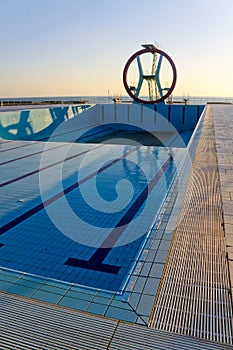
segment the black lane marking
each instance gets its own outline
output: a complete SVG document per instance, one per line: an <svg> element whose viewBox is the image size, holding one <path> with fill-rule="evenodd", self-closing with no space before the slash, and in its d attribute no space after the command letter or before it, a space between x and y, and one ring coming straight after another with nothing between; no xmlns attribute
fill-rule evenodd
<svg viewBox="0 0 233 350"><path fill-rule="evenodd" d="M92 149L89 149L84 151L56 162L48 165L44 167L40 168L28 173L22 175L16 178L12 179L0 184L0 188L10 184L18 181L25 178L33 175L42 171L50 168L57 165L67 161L75 158L79 156L89 152ZM95 147L95 149L102 147L102 145Z"/></svg>
<svg viewBox="0 0 233 350"><path fill-rule="evenodd" d="M69 144L64 144L54 147L52 147L48 149L39 151L25 155L17 158L2 162L1 164L0 162L0 166L2 165L9 164L9 163L23 159L36 155L46 152L48 152L55 149L62 147L69 146Z"/></svg>
<svg viewBox="0 0 233 350"><path fill-rule="evenodd" d="M63 147L69 146L69 144L76 141L77 140L71 140L70 142L54 147L44 150L43 148L43 150L28 154L23 156L0 163L0 167L2 165L9 164L9 163L23 159L36 155L53 150L58 148ZM78 140L81 140L86 138L89 137L93 136L103 131L100 131L98 132L93 134L87 135L89 136L79 138ZM104 131L107 131L112 129L105 129ZM20 145L19 147L21 147Z"/></svg>
<svg viewBox="0 0 233 350"><path fill-rule="evenodd" d="M1 150L0 149L1 154L3 152L5 152L18 149L24 147L25 147L36 144L41 143L38 141L27 141L27 143L19 146L5 149ZM23 141L25 142L27 140L13 140L11 141L18 142L16 141L20 142L24 142Z"/></svg>
<svg viewBox="0 0 233 350"><path fill-rule="evenodd" d="M0 235L4 234L6 232L12 228L13 228L27 219L38 212L54 202L65 195L72 191L98 174L109 168L116 163L121 160L128 156L130 154L137 150L140 146L137 146L137 147L124 153L121 157L119 157L108 163L100 169L97 170L87 176L78 182L75 183L70 186L63 191L62 191L51 197L45 201L32 208L23 214L17 217L0 228Z"/></svg>
<svg viewBox="0 0 233 350"><path fill-rule="evenodd" d="M66 134L76 132L81 130L79 129L75 129L77 130L73 130L69 131L59 134L42 138L37 140L38 141L26 140L12 140L12 142L22 141L29 142L31 143L24 144L20 146L16 147L13 147L8 149L0 150L0 152L4 152L9 151L36 144L40 144L42 142L40 141L45 141L49 139L55 138ZM102 130L95 133L85 136L79 138L74 140L68 141L65 142L68 143L69 143L84 139L88 137L93 136L99 133L103 132L103 130ZM112 130L112 128L107 128L109 129L105 129L104 131ZM57 142L59 141L55 141L53 142Z"/></svg>
<svg viewBox="0 0 233 350"><path fill-rule="evenodd" d="M101 245L95 252L89 260L85 260L74 258L69 258L65 263L65 265L103 272L114 274L117 274L122 267L103 263L104 260L113 248L115 244L121 236L128 225L128 224L134 217L160 179L168 168L174 158L171 155L163 165L159 171L153 178L149 184L143 190L136 200L120 220L115 227Z"/></svg>

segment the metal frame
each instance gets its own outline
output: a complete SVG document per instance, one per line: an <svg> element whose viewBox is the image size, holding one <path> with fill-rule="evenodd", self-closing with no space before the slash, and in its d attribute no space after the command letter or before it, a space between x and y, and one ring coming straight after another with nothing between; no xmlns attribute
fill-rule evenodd
<svg viewBox="0 0 233 350"><path fill-rule="evenodd" d="M168 54L163 51L158 49L154 47L143 49L138 51L130 57L125 66L123 73L123 80L124 86L126 90L130 97L132 97L134 101L145 104L155 104L164 101L171 94L175 87L177 78L177 74L175 65L173 61ZM163 89L160 83L159 76L162 60L164 56L171 65L173 73L173 80L170 88ZM137 61L139 72L139 79L138 84L133 93L127 82L127 76L128 70L130 66L134 59L137 59ZM147 101L142 99L138 97L144 79L148 81L149 93L151 89L154 81L155 85L155 90L158 89L160 96L154 100ZM153 60L152 73L151 75L145 75L144 76L140 58L139 56L146 53L152 53L154 56ZM158 63L155 70L155 62L154 62L156 53L160 55ZM166 92L163 96L163 90L167 90L167 94Z"/></svg>

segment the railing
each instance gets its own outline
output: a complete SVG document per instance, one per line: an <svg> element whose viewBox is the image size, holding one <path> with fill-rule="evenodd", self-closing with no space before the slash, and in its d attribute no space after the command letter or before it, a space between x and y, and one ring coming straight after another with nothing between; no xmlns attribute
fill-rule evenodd
<svg viewBox="0 0 233 350"><path fill-rule="evenodd" d="M5 98L0 98L0 107L8 106L29 105L48 105L57 104L61 105L66 104L72 105L73 104L81 104L85 103L94 104L111 103L132 102L132 99L128 96L78 96L74 97L40 97ZM169 104L176 104L203 105L213 103L233 104L233 97L199 97L197 96L185 98L184 96L173 96L172 101L173 102L169 101Z"/></svg>
<svg viewBox="0 0 233 350"><path fill-rule="evenodd" d="M0 106L2 107L7 106L11 106L30 105L61 105L65 104L69 105L76 104L84 104L88 103L88 100L80 99L71 100L59 99L40 99L42 100L37 99L33 100L35 99L29 100L31 99L11 99L7 100L5 99L1 99L0 102Z"/></svg>

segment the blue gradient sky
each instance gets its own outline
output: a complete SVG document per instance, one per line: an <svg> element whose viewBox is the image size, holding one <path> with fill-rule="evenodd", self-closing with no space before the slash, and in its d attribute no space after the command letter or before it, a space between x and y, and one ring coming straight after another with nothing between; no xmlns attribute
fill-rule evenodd
<svg viewBox="0 0 233 350"><path fill-rule="evenodd" d="M233 0L197 0L193 1L177 0L160 1L156 0L84 0L0 0L1 19L0 24L0 97L41 96L74 96L97 95L126 95L121 78L125 63L132 54L141 48L143 42L157 42L160 48L168 53L174 59L179 78L173 95L208 96L233 96Z"/></svg>

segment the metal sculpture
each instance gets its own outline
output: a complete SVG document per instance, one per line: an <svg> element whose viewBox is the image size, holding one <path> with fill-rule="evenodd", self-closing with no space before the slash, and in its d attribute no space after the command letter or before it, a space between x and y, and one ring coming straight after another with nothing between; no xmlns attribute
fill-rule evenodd
<svg viewBox="0 0 233 350"><path fill-rule="evenodd" d="M161 50L157 48L152 44L143 44L144 49L137 52L130 57L125 66L123 73L123 80L124 86L126 90L130 97L132 97L134 101L145 104L155 104L163 101L169 97L174 89L176 82L177 76L176 69L175 65L173 61L166 53ZM172 81L169 87L163 87L160 80L160 76L162 65L164 59L170 64L172 71ZM136 86L128 83L128 74L130 67L135 60L138 71L138 81ZM152 62L151 73L145 74L143 69L142 58L146 54L152 54ZM146 81L148 86L148 95L143 98L140 95L144 81Z"/></svg>

